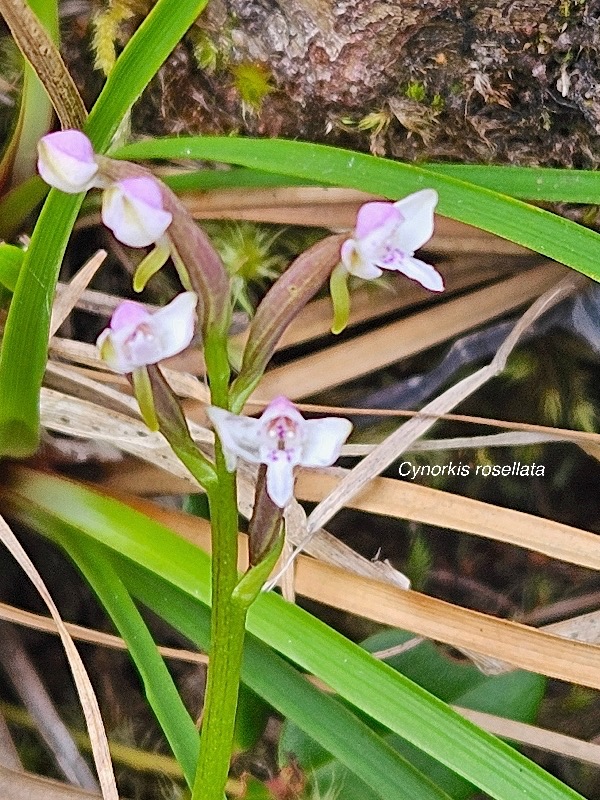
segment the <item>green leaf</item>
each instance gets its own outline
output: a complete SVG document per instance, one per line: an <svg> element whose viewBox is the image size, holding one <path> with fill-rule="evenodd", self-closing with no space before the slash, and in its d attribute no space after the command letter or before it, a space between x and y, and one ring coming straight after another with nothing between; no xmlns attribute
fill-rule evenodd
<svg viewBox="0 0 600 800"><path fill-rule="evenodd" d="M255 715L258 701L256 696L264 698L269 704L311 730L318 728L318 736L323 746L328 747L375 791L377 797L387 800L395 787L405 786L406 800L449 800L446 796L371 731L367 726L331 697L323 695L292 667L255 639L246 643L243 680L256 694L253 705ZM140 601L161 616L204 650L208 650L210 638L210 611L166 581L157 581L155 575L113 554L108 558L106 549L96 545L98 550L91 549L92 554L100 555L96 568L101 571L112 561L123 580ZM123 622L123 612L119 605L121 598L117 592L113 603L108 586L98 591L102 579L93 574L91 582L101 598L109 601L105 606L126 642L144 679L148 699L160 721L173 716L163 700L164 682L159 674L155 684L151 684L151 672L145 660L147 656L142 652L134 626ZM74 549L72 534L65 525L56 524L46 518L43 532L61 544L81 567L83 556L89 546L89 540L84 536ZM238 715L236 741L241 746L248 746L257 733L256 715L251 723ZM247 689L242 696L242 704L252 694ZM177 729L171 725L165 732L177 733ZM250 710L242 707L242 714ZM182 751L173 748L176 755Z"/></svg>
<svg viewBox="0 0 600 800"><path fill-rule="evenodd" d="M264 732L269 717L271 713L271 707L264 700L242 683L239 688L238 701L235 724L234 743L234 752L242 752L253 748L257 743Z"/></svg>
<svg viewBox="0 0 600 800"><path fill-rule="evenodd" d="M158 0L126 46L117 60L103 89L90 113L85 129L97 152L105 152L123 119L176 45L207 5L208 0Z"/></svg>
<svg viewBox="0 0 600 800"><path fill-rule="evenodd" d="M518 670L501 676L487 677L469 663L461 663L447 657L432 642L423 642L416 647L387 659L387 663L421 686L430 690L439 698L457 705L526 722L535 721L544 692L546 682L543 677ZM344 800L368 800L372 795L369 789L352 778L344 767L331 757L295 725L286 723L279 745L280 754L291 753L304 768L314 771L314 783L322 793L332 783L342 782ZM385 738L390 744L455 800L465 800L476 791L476 787L396 735L390 735ZM396 630L386 630L370 638L361 645L371 652L397 647L414 637L412 633Z"/></svg>
<svg viewBox="0 0 600 800"><path fill-rule="evenodd" d="M5 326L0 355L0 455L10 455L17 458L29 455L37 448L39 436L39 392L47 360L47 347L52 300L62 257L81 202L81 195L69 196L52 189L41 213L18 278Z"/></svg>
<svg viewBox="0 0 600 800"><path fill-rule="evenodd" d="M436 173L485 187L510 196L533 201L600 204L600 175L599 171L532 167L422 163L423 168Z"/></svg>
<svg viewBox="0 0 600 800"><path fill-rule="evenodd" d="M218 189L247 187L250 188L277 188L287 186L299 186L306 185L306 181L300 178L296 179L260 170L240 168L225 169L206 169L191 171L166 176L162 179L174 192L199 191ZM311 185L323 185L316 182Z"/></svg>
<svg viewBox="0 0 600 800"><path fill-rule="evenodd" d="M160 139L132 144L120 149L115 155L124 158L184 158L209 159L311 180L316 174L323 183L358 189L393 199L426 187L437 189L440 197L437 211L441 214L491 232L543 254L596 279L600 277L600 235L573 222L505 195L419 166L386 160L329 146L274 139L268 140L228 137L182 137Z"/></svg>
<svg viewBox="0 0 600 800"><path fill-rule="evenodd" d="M0 283L12 292L14 291L25 254L24 250L18 247L2 242L0 245Z"/></svg>
<svg viewBox="0 0 600 800"><path fill-rule="evenodd" d="M556 169L552 168L453 164L423 162L418 165L427 171L450 177L520 199L541 202L563 202L587 204L600 204L600 172L593 170ZM322 181L268 172L259 169L245 168L233 168L228 170L215 170L205 169L170 175L165 180L174 191L192 191L242 187L257 188L296 186L325 186ZM154 141L143 143L150 150Z"/></svg>
<svg viewBox="0 0 600 800"><path fill-rule="evenodd" d="M312 733L326 749L333 753L354 775L359 776L378 798L388 800L392 796L401 800L448 800L447 796L397 754L363 722L332 697L322 693L308 682L305 677L254 637L248 634L245 643L242 676L244 683L282 714L295 720L300 727ZM207 648L209 639L209 622L208 609L201 606L189 596L166 581L156 581L155 575L123 558L120 573L134 595L202 648Z"/></svg>
<svg viewBox="0 0 600 800"><path fill-rule="evenodd" d="M582 799L579 795L507 745L458 715L430 694L302 610L270 592L259 597L248 613L248 631L301 668L320 678L343 698L361 711L436 759L498 800L517 800L542 797L546 800ZM116 501L64 480L19 467L15 471L16 479L4 496L19 513L29 519L50 514L77 528L151 572L149 593L143 600L157 605L166 595L165 581L175 587L197 613L209 603L209 558L163 526ZM322 736L316 728L325 725L326 715L313 709L313 724L306 731L323 744ZM166 606L161 613L175 622ZM249 686L261 693L248 677ZM349 767L356 772L357 766L350 763ZM127 585L134 590L128 577Z"/></svg>
<svg viewBox="0 0 600 800"><path fill-rule="evenodd" d="M49 195L34 230L7 319L0 357L0 455L19 457L30 455L37 447L39 439L39 394L46 363L51 306L62 258L82 200L82 195L68 196L54 189ZM121 121L174 47L205 6L208 0L159 0L125 47L90 114L85 129L98 152L106 151Z"/></svg>
<svg viewBox="0 0 600 800"><path fill-rule="evenodd" d="M189 787L193 786L199 747L199 735L195 725L185 707L169 673L143 620L112 564L112 554L105 548L54 517L47 519L46 533L65 547L111 617L120 635L127 643L130 654L136 665L149 703L183 771Z"/></svg>
<svg viewBox="0 0 600 800"><path fill-rule="evenodd" d="M22 228L27 218L49 193L49 188L39 176L34 176L14 188L0 199L0 238L6 240L14 238Z"/></svg>

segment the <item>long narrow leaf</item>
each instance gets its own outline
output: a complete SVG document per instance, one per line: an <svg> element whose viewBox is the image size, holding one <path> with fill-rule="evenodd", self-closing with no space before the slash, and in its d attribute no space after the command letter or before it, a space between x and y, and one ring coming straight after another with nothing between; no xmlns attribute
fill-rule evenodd
<svg viewBox="0 0 600 800"><path fill-rule="evenodd" d="M328 146L274 139L268 140L227 137L182 137L159 139L129 145L118 151L119 157L136 159L153 158L184 158L209 159L310 180L316 176L324 183L362 190L394 199L408 193L427 187L436 189L440 197L438 208L440 214L478 227L541 253L596 279L600 279L600 235L573 222L505 195L415 165L385 160Z"/></svg>
<svg viewBox="0 0 600 800"><path fill-rule="evenodd" d="M304 676L255 637L248 635L245 645L242 680L285 717L290 719L332 753L355 775L359 777L384 800L393 797L397 800L419 800L448 798L445 794L394 751L363 722L331 696L322 693L306 680ZM203 649L207 648L210 635L209 609L164 580L156 581L156 575L122 558L117 569L130 590L137 598Z"/></svg>
<svg viewBox="0 0 600 800"><path fill-rule="evenodd" d="M487 165L424 163L418 164L424 170L476 185L508 196L525 200L543 202L563 202L585 204L600 204L600 172L593 170L579 170L548 168ZM249 168L236 168L229 170L212 170L204 169L171 175L165 181L176 191L190 191L244 187L284 187L296 185L311 186L324 186L323 180L304 177L296 177ZM147 142L149 148L153 143Z"/></svg>
<svg viewBox="0 0 600 800"><path fill-rule="evenodd" d="M19 513L21 517L65 548L89 580L125 640L143 679L147 697L165 732L189 782L193 778L199 738L178 697L146 628L121 581L120 575L145 604L180 630L205 651L210 647L210 608L205 604L193 599L166 581L157 581L155 574L139 567L128 559L119 557L111 550L84 534L85 524L78 530L39 507L30 506ZM451 800L353 714L332 697L323 694L290 665L255 639L249 639L245 650L244 681L279 711L289 717L358 776L384 800L392 795L407 800Z"/></svg>
<svg viewBox="0 0 600 800"><path fill-rule="evenodd" d="M54 536L60 539L111 617L121 636L127 643L130 654L135 662L144 685L146 696L177 759L181 766L189 786L193 786L199 747L199 735L194 723L187 711L168 671L144 622L125 587L112 565L110 552L88 537L83 538L62 522L49 518L48 525L55 528Z"/></svg>
<svg viewBox="0 0 600 800"><path fill-rule="evenodd" d="M411 682L296 606L273 594L264 594L249 610L248 629L263 641L303 668L319 677L343 698L477 786L497 800L518 800L535 797L551 800L564 800L581 797L502 742L482 731ZM202 605L209 605L209 557L161 525L120 503L72 483L21 468L17 472L19 479L7 497L32 514L37 507L39 513L50 513L165 579Z"/></svg>
<svg viewBox="0 0 600 800"><path fill-rule="evenodd" d="M500 193L523 199L544 202L563 202L589 204L600 204L600 172L593 170L579 170L533 167L424 163L420 166L429 171L482 186Z"/></svg>

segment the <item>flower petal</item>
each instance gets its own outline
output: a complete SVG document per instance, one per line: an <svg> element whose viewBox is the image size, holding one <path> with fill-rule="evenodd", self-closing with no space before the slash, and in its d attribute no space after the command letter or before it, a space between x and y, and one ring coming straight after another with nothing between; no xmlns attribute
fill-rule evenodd
<svg viewBox="0 0 600 800"><path fill-rule="evenodd" d="M137 247L144 247L156 242L162 237L172 221L171 213L163 209L161 189L155 180L149 177L126 178L110 186L103 194L102 219L105 225L110 228L117 239L128 246Z"/></svg>
<svg viewBox="0 0 600 800"><path fill-rule="evenodd" d="M391 226L398 225L403 219L403 214L396 204L388 202L367 202L358 211L355 229L355 236L360 239L364 238Z"/></svg>
<svg viewBox="0 0 600 800"><path fill-rule="evenodd" d="M365 258L360 247L360 243L356 240L352 239L348 239L342 245L340 252L341 260L348 273L366 280L377 278L382 274L382 270L375 266L372 260Z"/></svg>
<svg viewBox="0 0 600 800"><path fill-rule="evenodd" d="M156 350L160 356L157 361L168 358L181 352L188 347L193 338L196 319L195 312L198 300L197 295L193 292L185 292L178 295L167 305L151 315L151 326L157 343Z"/></svg>
<svg viewBox="0 0 600 800"><path fill-rule="evenodd" d="M394 243L405 253L411 255L422 246L431 238L434 228L434 210L438 201L438 195L436 191L431 189L425 189L410 195L395 203L394 207L399 211L404 219L397 232Z"/></svg>
<svg viewBox="0 0 600 800"><path fill-rule="evenodd" d="M442 277L433 266L413 257L405 257L397 269L409 278L418 282L425 288L431 291L439 292L444 290L444 283Z"/></svg>
<svg viewBox="0 0 600 800"><path fill-rule="evenodd" d="M309 420L305 422L305 437L300 464L306 467L330 466L337 460L342 446L352 430L352 424L348 419L331 417L317 420Z"/></svg>
<svg viewBox="0 0 600 800"><path fill-rule="evenodd" d="M117 331L125 327L135 326L143 322L147 322L151 319L151 315L143 305L134 301L126 300L118 305L110 319L110 327L113 331Z"/></svg>
<svg viewBox="0 0 600 800"><path fill-rule="evenodd" d="M279 417L287 417L297 424L304 425L305 421L296 407L289 399L284 396L277 396L267 405L260 418L260 421L263 425Z"/></svg>
<svg viewBox="0 0 600 800"><path fill-rule="evenodd" d="M67 193L78 193L89 189L96 185L96 176L98 168L91 143L87 136L78 130L66 130L45 135L38 143L38 171L43 180L50 185Z"/></svg>
<svg viewBox="0 0 600 800"><path fill-rule="evenodd" d="M280 453L277 458L267 464L266 483L267 492L272 501L280 508L285 508L293 496L294 478L293 471L293 467L288 461L284 453Z"/></svg>
<svg viewBox="0 0 600 800"><path fill-rule="evenodd" d="M261 424L259 420L245 416L237 415L215 406L207 406L206 413L218 435L223 447L227 469L233 471L236 465L238 456L252 463L260 463L260 432Z"/></svg>
<svg viewBox="0 0 600 800"><path fill-rule="evenodd" d="M120 374L127 374L133 371L134 368L126 357L122 347L115 346L113 339L113 334L110 328L106 328L97 339L96 344L100 357L107 365L113 371Z"/></svg>

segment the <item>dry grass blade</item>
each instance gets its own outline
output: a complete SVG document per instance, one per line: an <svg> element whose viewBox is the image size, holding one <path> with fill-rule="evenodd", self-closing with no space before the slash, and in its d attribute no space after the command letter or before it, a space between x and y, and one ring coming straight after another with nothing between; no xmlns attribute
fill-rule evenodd
<svg viewBox="0 0 600 800"><path fill-rule="evenodd" d="M555 434L551 434L515 431L499 434L439 439L429 439L415 442L408 447L405 452L425 452L432 451L437 452L460 449L476 449L490 447L518 446L541 443L564 442L564 438ZM350 444L342 447L341 457L362 457L367 455L376 448L378 444Z"/></svg>
<svg viewBox="0 0 600 800"><path fill-rule="evenodd" d="M91 390L99 389L108 401L101 406L95 403L44 387L41 393L40 404L42 424L50 430L69 435L108 443L120 450L161 468L166 474L164 484L159 480L154 484L159 491L167 489L167 482L174 477L181 482L187 492L197 492L200 487L184 465L178 460L161 434L150 432L144 423L121 412L117 408L135 412L135 400L87 379L83 379L81 385ZM324 531L318 531L310 551L316 557L354 570L361 574L406 586L406 579L389 565L383 562L372 562L364 558L334 537ZM253 498L253 472L242 468L239 482L240 510L247 517L251 515ZM208 453L213 443L213 434L202 426L190 421L190 430L196 442L201 444ZM65 377L71 373L54 364L48 373ZM118 465L121 473L123 465Z"/></svg>
<svg viewBox="0 0 600 800"><path fill-rule="evenodd" d="M316 530L324 526L340 510L433 425L435 421L434 417L417 416L402 425L382 442L353 469L347 473L337 486L317 505L308 518L306 543ZM504 369L507 358L522 332L539 316L550 307L575 290L577 282L568 277L536 301L516 325L498 351L492 362L456 384L424 407L423 411L430 416L447 413L466 397ZM293 558L284 565L283 569L289 568Z"/></svg>
<svg viewBox="0 0 600 800"><path fill-rule="evenodd" d="M187 469L174 455L168 444L160 435L152 433L144 424L116 411L42 387L40 400L42 424L51 430L70 435L107 442L124 451L143 459L160 465L167 471L186 481L197 492L198 486Z"/></svg>
<svg viewBox="0 0 600 800"><path fill-rule="evenodd" d="M315 601L382 624L407 630L421 636L508 662L514 666L574 683L600 689L600 647L566 639L510 621L500 619L456 606L450 603L355 574L343 569L301 556L298 560L295 581L296 593ZM210 523L180 512L161 508L150 502L113 492L117 498L164 524L204 550L210 550ZM247 565L242 554L238 567L243 570ZM244 537L240 536L240 552L245 552Z"/></svg>
<svg viewBox="0 0 600 800"><path fill-rule="evenodd" d="M600 644L600 611L594 611L589 613L574 617L569 619L543 626L543 630L568 638L595 644Z"/></svg>
<svg viewBox="0 0 600 800"><path fill-rule="evenodd" d="M388 314L401 311L415 306L431 305L440 300L416 283L404 281L395 283L396 291L376 286L363 286L352 292L352 304L348 326L350 329L355 326ZM446 262L442 265L446 287L443 297L447 298L469 288L478 287L485 282L498 281L499 275L514 274L518 270L510 261L500 266L476 259L474 264L468 259L464 258L456 262ZM332 310L330 297L323 297L308 304L303 310L289 325L277 345L278 350L331 334ZM247 336L241 334L233 340L241 347Z"/></svg>
<svg viewBox="0 0 600 800"><path fill-rule="evenodd" d="M104 800L119 800L109 752L108 744L97 701L85 668L72 639L61 618L60 614L40 575L6 522L0 516L0 539L27 575L44 601L56 625L71 668L86 720L92 746L94 758Z"/></svg>
<svg viewBox="0 0 600 800"><path fill-rule="evenodd" d="M600 764L600 746L530 725L468 709L454 707L457 711L485 729L499 736L593 764ZM15 623L53 634L57 634L56 626L51 618L45 617L0 603L0 618ZM68 630L75 639L113 648L124 650L126 646L122 639L116 636L66 623ZM167 658L192 663L207 663L207 656L191 651L173 648L159 647L161 654ZM406 644L397 648L391 648L392 652L384 652L373 654L379 658L384 658L396 655L398 651L407 649ZM423 639L415 638L408 643L412 647L417 646ZM0 762L14 770L18 768L18 761L11 765Z"/></svg>
<svg viewBox="0 0 600 800"><path fill-rule="evenodd" d="M366 202L377 199L377 196L355 190L330 187L292 187L288 188L240 189L224 189L181 194L181 198L192 215L198 219L235 219L259 222L326 227L332 230L349 230L354 227L359 208ZM521 255L528 252L525 248L476 228L444 217L436 216L435 235L428 249L441 253L482 253L509 256Z"/></svg>
<svg viewBox="0 0 600 800"><path fill-rule="evenodd" d="M30 8L24 0L0 0L0 10L14 38L25 58L29 61L43 85L57 113L63 129L74 128L82 128L88 115L83 101L71 76L65 65L57 48Z"/></svg>
<svg viewBox="0 0 600 800"><path fill-rule="evenodd" d="M18 632L13 626L7 623L0 623L0 638L2 642L0 649L0 662L13 687L32 719L36 730L50 752L63 775L72 785L93 791L98 790L98 784L88 764L82 756L67 727L60 716L40 676L31 661Z"/></svg>
<svg viewBox="0 0 600 800"><path fill-rule="evenodd" d="M111 753L114 763L122 767L127 767L136 773L150 773L162 780L169 777L180 782L183 777L182 769L174 757L128 745L119 742L111 741L110 745ZM9 722L22 730L31 730L34 726L33 721L26 711L18 707L4 703L0 707ZM84 732L72 729L71 733L80 748L85 751L91 751L90 740Z"/></svg>
<svg viewBox="0 0 600 800"><path fill-rule="evenodd" d="M52 634L58 634L57 626L51 618L29 612L4 603L0 602L0 619L40 631ZM114 649L123 650L128 649L125 643L120 637L66 622L65 626L73 639ZM197 664L208 664L208 657L202 653L170 647L158 646L158 650L164 657Z"/></svg>
<svg viewBox="0 0 600 800"><path fill-rule="evenodd" d="M54 336L60 326L68 316L76 305L84 291L107 256L107 251L99 250L80 269L66 286L62 286L54 303L50 327L50 336Z"/></svg>
<svg viewBox="0 0 600 800"><path fill-rule="evenodd" d="M426 440L414 442L409 449L414 452L421 451L437 451L494 447L520 446L538 443L565 442L564 438L555 434L516 431L504 433L476 436Z"/></svg>
<svg viewBox="0 0 600 800"><path fill-rule="evenodd" d="M12 770L0 764L0 796L12 800L98 800L99 794L86 791L63 784L57 781L20 771Z"/></svg>
<svg viewBox="0 0 600 800"><path fill-rule="evenodd" d="M377 328L365 334L332 346L323 351L299 358L295 361L267 372L251 400L268 401L281 394L293 399L309 396L350 381L361 375L365 375L427 349L523 305L549 289L568 273L567 269L550 261L538 267L490 286L435 306L406 318Z"/></svg>
<svg viewBox="0 0 600 800"><path fill-rule="evenodd" d="M593 765L600 766L600 745L585 741L569 736L528 724L465 708L453 706L454 710L486 730L502 738L529 745L539 749L576 759Z"/></svg>
<svg viewBox="0 0 600 800"><path fill-rule="evenodd" d="M358 496L347 497L344 502L348 507L367 512L419 522L445 529L455 530L521 547L565 562L600 570L600 540L598 535L561 523L409 482L377 477L370 480L369 485L363 488ZM353 473L339 469L329 469L316 472L305 470L299 472L296 495L306 501L317 502L324 497L338 496L340 485Z"/></svg>

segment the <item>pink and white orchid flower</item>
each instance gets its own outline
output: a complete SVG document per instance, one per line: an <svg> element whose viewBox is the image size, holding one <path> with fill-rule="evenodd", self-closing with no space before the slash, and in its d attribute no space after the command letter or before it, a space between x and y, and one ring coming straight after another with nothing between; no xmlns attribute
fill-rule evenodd
<svg viewBox="0 0 600 800"><path fill-rule="evenodd" d="M101 333L96 342L101 357L111 369L120 374L133 373L136 369L159 362L184 350L191 342L194 332L197 295L192 292L186 292L179 295L170 303L154 313L149 313L142 304L132 301L126 300L117 307L110 321L110 326Z"/></svg>
<svg viewBox="0 0 600 800"><path fill-rule="evenodd" d="M316 467L331 465L338 458L342 445L350 433L353 424L342 418L327 418L315 420L305 420L293 404L286 397L277 397L267 407L259 419L233 414L221 408L210 406L206 411L221 440L228 470L235 470L238 457L255 464L264 463L267 467L266 483L268 496L279 508L284 508L292 498L294 481L293 472L295 466Z"/></svg>
<svg viewBox="0 0 600 800"><path fill-rule="evenodd" d="M65 130L48 134L40 139L38 143L38 171L43 180L53 187L67 193L77 193L86 191L95 186L101 185L98 175L98 167L92 145L87 136L78 130Z"/></svg>
<svg viewBox="0 0 600 800"><path fill-rule="evenodd" d="M431 189L424 189L394 203L384 202L368 202L359 209L353 238L346 240L341 247L341 263L348 272L364 279L378 278L384 269L398 271L432 291L442 291L444 287L442 278L435 268L415 258L413 253L429 240L433 234L434 222L433 213L438 200L437 192Z"/></svg>
<svg viewBox="0 0 600 800"><path fill-rule="evenodd" d="M103 193L102 220L120 242L132 247L144 247L157 242L161 239L172 221L172 214L163 208L162 195L158 182L149 176L142 176L123 179L110 185Z"/></svg>

